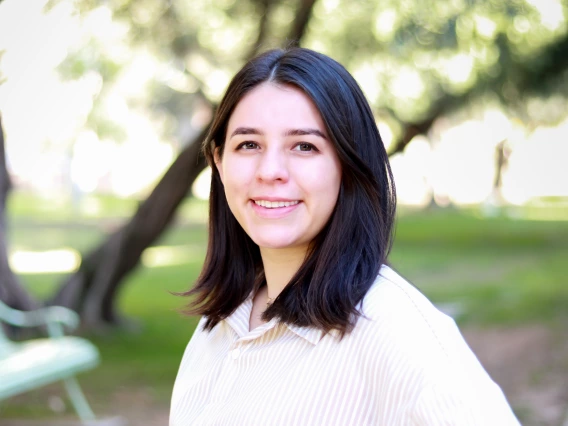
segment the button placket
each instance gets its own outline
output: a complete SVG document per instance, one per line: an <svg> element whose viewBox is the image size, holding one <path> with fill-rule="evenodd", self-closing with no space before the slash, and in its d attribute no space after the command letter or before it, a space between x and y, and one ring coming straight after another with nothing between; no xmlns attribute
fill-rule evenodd
<svg viewBox="0 0 568 426"><path fill-rule="evenodd" d="M236 382L238 381L239 365L235 363L231 355L235 349L229 349L227 355L223 360L220 367L220 373L219 377L222 377L215 384L212 393L212 397L210 403L213 404L221 403L229 399Z"/></svg>
<svg viewBox="0 0 568 426"><path fill-rule="evenodd" d="M230 355L231 359L236 360L240 357L241 353L242 352L240 348L235 348L230 351Z"/></svg>

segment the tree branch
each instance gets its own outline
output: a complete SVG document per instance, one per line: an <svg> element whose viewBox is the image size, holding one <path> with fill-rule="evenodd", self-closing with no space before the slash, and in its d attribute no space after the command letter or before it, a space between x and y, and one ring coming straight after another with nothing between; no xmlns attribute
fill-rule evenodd
<svg viewBox="0 0 568 426"><path fill-rule="evenodd" d="M397 140L393 148L389 152L389 156L392 156L403 151L406 147L412 140L415 136L419 135L426 134L430 129L437 117L437 115L418 123L409 124L405 126L403 134L401 138Z"/></svg>
<svg viewBox="0 0 568 426"><path fill-rule="evenodd" d="M552 44L542 51L540 61L536 62L514 61L507 41L502 37L498 37L497 44L500 48L501 61L507 61L513 69L506 74L502 73L494 76L482 76L475 85L463 93L456 95L445 94L434 102L427 117L421 121L413 123L404 123L403 135L396 142L389 155L393 155L403 151L415 136L427 133L437 118L448 112L459 108L466 103L486 92L493 87L502 87L505 82L511 75L516 78L510 82L514 83L520 97L526 94L540 91L545 88L546 83L559 76L568 68L568 34L562 39ZM500 98L504 99L503 95L499 92Z"/></svg>
<svg viewBox="0 0 568 426"><path fill-rule="evenodd" d="M313 8L317 0L300 0L300 4L292 27L286 39L293 45L299 46L302 40L305 35L306 30L310 20Z"/></svg>
<svg viewBox="0 0 568 426"><path fill-rule="evenodd" d="M246 56L247 61L255 57L260 51L265 41L267 34L269 17L271 9L273 5L272 0L258 0L258 4L260 9L260 20L259 24L258 29L257 39Z"/></svg>

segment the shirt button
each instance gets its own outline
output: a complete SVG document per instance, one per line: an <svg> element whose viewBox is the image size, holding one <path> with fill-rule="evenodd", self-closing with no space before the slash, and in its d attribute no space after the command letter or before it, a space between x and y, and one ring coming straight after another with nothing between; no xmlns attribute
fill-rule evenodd
<svg viewBox="0 0 568 426"><path fill-rule="evenodd" d="M240 356L241 352L241 350L239 349L235 349L231 351L231 357L234 361L235 360Z"/></svg>

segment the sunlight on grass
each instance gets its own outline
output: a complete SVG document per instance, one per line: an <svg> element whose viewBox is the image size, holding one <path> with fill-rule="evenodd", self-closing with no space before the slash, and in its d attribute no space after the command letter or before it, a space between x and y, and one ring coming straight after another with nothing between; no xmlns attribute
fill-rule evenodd
<svg viewBox="0 0 568 426"><path fill-rule="evenodd" d="M14 250L9 257L9 262L13 271L17 273L30 274L40 274L50 273L73 272L78 268L81 260L81 256L76 250L68 248L54 249L56 250L38 251Z"/></svg>
<svg viewBox="0 0 568 426"><path fill-rule="evenodd" d="M9 261L12 269L15 273L24 274L37 274L70 273L76 271L80 264L81 260L81 256L79 252L73 249L67 248L59 248L59 249L40 251L18 250L12 251L9 257ZM179 265L187 263L189 259L201 256L203 250L202 246L194 245L190 245L168 246L163 245L145 249L141 257L141 261L144 266L149 268Z"/></svg>
<svg viewBox="0 0 568 426"><path fill-rule="evenodd" d="M160 267L185 264L190 259L196 256L200 256L203 250L203 247L195 245L184 245L182 246L165 246L149 247L143 252L141 260L143 265L147 267Z"/></svg>

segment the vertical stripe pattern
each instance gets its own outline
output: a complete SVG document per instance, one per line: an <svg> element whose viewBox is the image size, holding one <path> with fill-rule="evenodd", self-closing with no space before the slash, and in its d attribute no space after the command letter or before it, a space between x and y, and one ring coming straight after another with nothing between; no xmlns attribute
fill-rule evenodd
<svg viewBox="0 0 568 426"><path fill-rule="evenodd" d="M202 331L203 319L199 324L184 353L173 391L169 426L204 425L226 426L231 425L459 425L506 426L519 424L499 387L492 381L463 339L453 320L436 309L422 294L390 268L383 266L381 273L361 304L362 315L353 331L340 340L335 332L324 334L319 330L282 324L273 320L249 332L249 321L253 299L248 299L229 317L209 332Z"/></svg>

